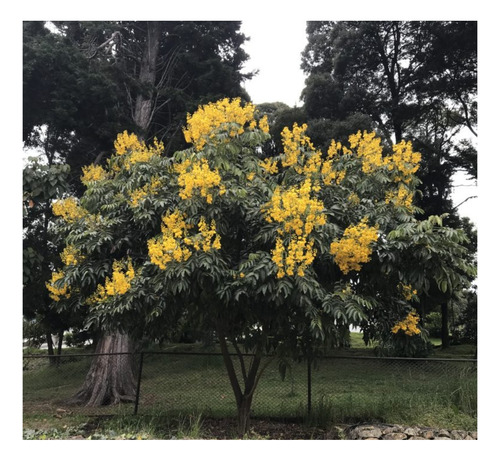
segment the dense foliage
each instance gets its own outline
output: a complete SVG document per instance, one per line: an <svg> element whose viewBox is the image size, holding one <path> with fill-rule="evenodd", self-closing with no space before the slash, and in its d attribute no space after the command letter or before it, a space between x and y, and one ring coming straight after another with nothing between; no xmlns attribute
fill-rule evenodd
<svg viewBox="0 0 500 461"><path fill-rule="evenodd" d="M82 181L87 189L80 200L70 197L53 203L53 212L60 217L60 229L66 236L63 272L55 273L48 287L61 309L87 306L89 323L100 328L119 328L127 332L163 337L185 317L217 333L223 353L228 357L227 342L254 352L255 359L249 367L241 360L243 382L240 386L231 360L226 364L243 422L262 369L260 365L264 351L311 354L313 348L328 340L338 343L342 331L350 324L363 326L371 338L407 323L418 293L435 282L443 292L464 282L457 272L473 270L462 261L464 233L443 227L439 217L420 222L415 219L413 197L419 182L416 176L421 155L413 151L411 143L403 141L386 150L374 133L360 132L351 136L347 145L332 140L327 153L315 148L305 133L306 125L285 128L282 133L284 151L274 158L263 158L261 146L269 138L267 117L260 117L252 104L242 104L239 99L226 99L203 106L188 117L184 135L194 146L165 157L161 141L149 145L126 131L116 138L115 149L106 166L91 166L83 170ZM418 328L406 328L406 336L419 336ZM430 267L422 264L435 261Z"/></svg>

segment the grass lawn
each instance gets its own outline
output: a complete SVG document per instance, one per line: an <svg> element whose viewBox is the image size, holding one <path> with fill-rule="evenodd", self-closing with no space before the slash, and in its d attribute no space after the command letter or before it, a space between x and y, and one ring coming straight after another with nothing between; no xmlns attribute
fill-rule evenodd
<svg viewBox="0 0 500 461"><path fill-rule="evenodd" d="M476 414L477 391L475 366L462 362L414 362L360 358L373 356L372 349L365 346L359 335L353 334L353 347L337 353L351 358L320 359L312 370L312 407L309 416L307 412L307 368L305 363L293 363L290 371L283 381L275 363L271 363L264 374L256 392L253 404L253 418L301 419L310 425L325 427L332 424L347 424L359 422L377 422L470 430L476 430L477 421ZM162 414L184 418L189 424L200 415L211 417L233 417L235 413L234 399L221 357L153 354L146 354L144 359L138 418ZM102 414L129 417L133 414L134 405L87 409L64 406L64 401L78 390L89 367L90 357L76 357L56 367L47 365L47 360L26 359L23 384L24 400L24 427L30 429L49 424L67 423L72 420L79 424L85 416ZM454 357L458 354L474 354L470 346L456 346L442 352L437 346L434 357ZM200 350L195 346L179 346L176 350Z"/></svg>

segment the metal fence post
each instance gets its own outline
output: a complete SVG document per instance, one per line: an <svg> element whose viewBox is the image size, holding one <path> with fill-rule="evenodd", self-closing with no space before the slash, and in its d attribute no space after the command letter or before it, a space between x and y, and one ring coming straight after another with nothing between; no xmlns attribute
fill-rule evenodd
<svg viewBox="0 0 500 461"><path fill-rule="evenodd" d="M144 352L141 352L140 357L139 368L137 382L136 396L135 403L134 412L134 416L136 416L138 412L139 399L140 395L140 389L142 374L144 356Z"/></svg>
<svg viewBox="0 0 500 461"><path fill-rule="evenodd" d="M312 415L311 414L312 404L312 395L311 374L311 359L310 355L308 355L307 360L307 394L308 392L307 399L307 406L308 416Z"/></svg>

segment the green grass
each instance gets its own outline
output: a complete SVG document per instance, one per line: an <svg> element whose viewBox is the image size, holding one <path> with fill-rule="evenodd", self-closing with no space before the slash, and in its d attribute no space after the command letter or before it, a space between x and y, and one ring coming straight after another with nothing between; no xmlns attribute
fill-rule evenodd
<svg viewBox="0 0 500 461"><path fill-rule="evenodd" d="M312 373L312 412L307 415L307 368L305 363L293 364L291 372L282 380L275 362L268 367L257 389L253 404L253 417L302 418L310 425L323 426L361 422L380 422L470 430L476 430L477 387L475 370L468 364L450 362L409 364L404 361L392 361L369 359L338 359L332 360L319 360ZM168 426L170 435L184 432L184 436L200 431L201 423L198 416L217 417L235 417L236 406L221 356L145 355L138 417L132 417L134 406L130 404L86 410L88 414L115 414L113 421L125 421L129 425L136 421L152 437L159 436L153 428L163 420L163 428ZM46 361L26 367L23 384L25 425L28 429L52 422L63 423L75 417L79 424L83 409L64 407L64 400L78 390L89 367L89 358L78 358L58 367L48 366ZM352 348L342 351L341 355L371 356L370 348ZM123 427L110 429L116 432L130 433ZM449 356L453 356L453 350L446 350ZM165 424L165 418L169 418L170 424Z"/></svg>

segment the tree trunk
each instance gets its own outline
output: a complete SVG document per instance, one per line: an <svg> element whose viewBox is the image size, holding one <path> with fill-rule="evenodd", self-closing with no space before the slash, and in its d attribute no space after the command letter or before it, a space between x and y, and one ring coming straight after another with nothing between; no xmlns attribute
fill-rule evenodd
<svg viewBox="0 0 500 461"><path fill-rule="evenodd" d="M161 27L161 23L152 21L147 23L147 38L142 57L139 76L140 91L136 99L133 114L134 123L142 130L141 137L146 137L148 128L149 128L154 111L154 92L157 74L157 61L160 47Z"/></svg>
<svg viewBox="0 0 500 461"><path fill-rule="evenodd" d="M82 388L70 399L70 403L88 406L100 406L135 401L136 387L136 380L133 371L132 343L127 335L115 332L104 336L99 340L96 350L96 355L87 374Z"/></svg>
<svg viewBox="0 0 500 461"><path fill-rule="evenodd" d="M64 339L64 331L62 330L58 333L58 337L57 354L59 356L61 356L62 352L62 348Z"/></svg>
<svg viewBox="0 0 500 461"><path fill-rule="evenodd" d="M449 339L448 312L448 303L445 302L441 304L442 323L441 324L441 332L442 348L446 348L449 347L450 343Z"/></svg>
<svg viewBox="0 0 500 461"><path fill-rule="evenodd" d="M251 408L253 397L259 381L266 367L271 363L272 359L262 365L263 353L263 345L265 342L265 335L256 347L251 363L247 366L236 342L233 342L239 361L241 376L241 385L235 367L229 352L226 338L223 333L223 328L219 322L217 329L221 351L236 402L237 410L237 426L238 434L241 438L247 433L249 429Z"/></svg>
<svg viewBox="0 0 500 461"><path fill-rule="evenodd" d="M243 395L237 407L238 409L238 434L241 438L247 433L249 429L250 419L251 406L253 397L253 391L248 395Z"/></svg>

